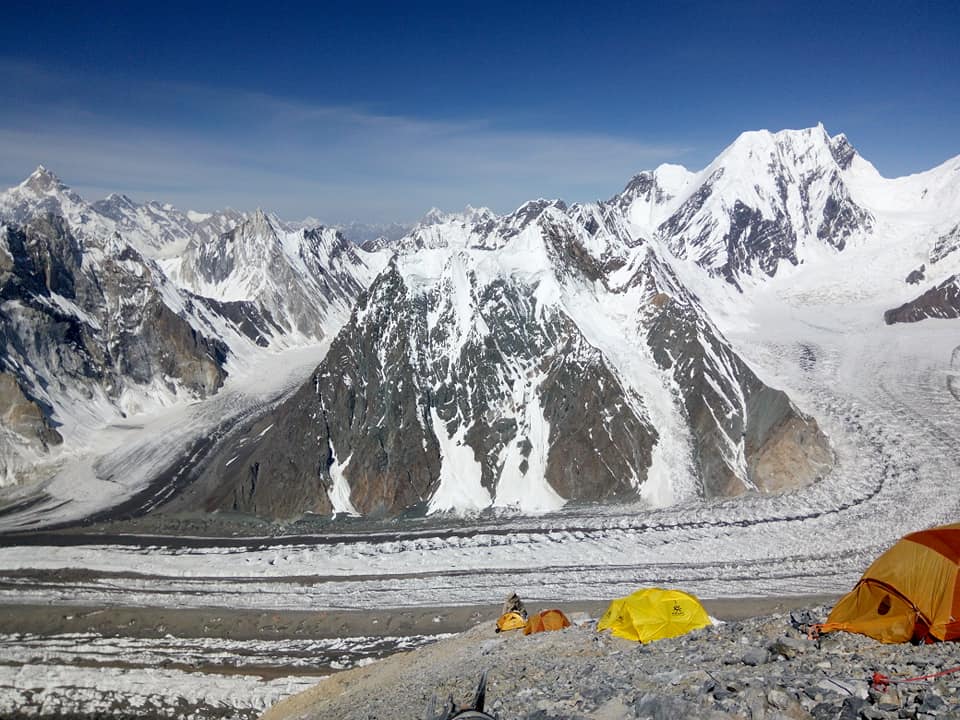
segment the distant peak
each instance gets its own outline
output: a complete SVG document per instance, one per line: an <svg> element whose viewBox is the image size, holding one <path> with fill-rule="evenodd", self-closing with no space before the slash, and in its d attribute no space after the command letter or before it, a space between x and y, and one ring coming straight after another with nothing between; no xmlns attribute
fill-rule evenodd
<svg viewBox="0 0 960 720"><path fill-rule="evenodd" d="M448 219L446 214L437 207L431 207L421 218L418 222L419 225L425 225L423 226L439 224L444 223Z"/></svg>
<svg viewBox="0 0 960 720"><path fill-rule="evenodd" d="M121 203L125 205L132 206L135 204L131 198L123 193L119 193L113 192L108 195L105 199L110 202L117 203Z"/></svg>
<svg viewBox="0 0 960 720"><path fill-rule="evenodd" d="M432 208L424 214L417 224L421 226L427 226L443 224L452 222L473 223L483 221L496 215L487 207L475 208L468 204L462 212L447 213L435 207Z"/></svg>
<svg viewBox="0 0 960 720"><path fill-rule="evenodd" d="M56 189L66 189L66 187L57 176L42 165L38 165L34 171L21 185L37 192L46 192Z"/></svg>
<svg viewBox="0 0 960 720"><path fill-rule="evenodd" d="M496 215L489 207L481 207L477 208L468 204L465 209L463 214L466 221L472 223L479 223L496 217Z"/></svg>
<svg viewBox="0 0 960 720"><path fill-rule="evenodd" d="M259 206L253 214L248 217L245 224L251 234L276 235L276 230L274 224L269 215L262 210Z"/></svg>

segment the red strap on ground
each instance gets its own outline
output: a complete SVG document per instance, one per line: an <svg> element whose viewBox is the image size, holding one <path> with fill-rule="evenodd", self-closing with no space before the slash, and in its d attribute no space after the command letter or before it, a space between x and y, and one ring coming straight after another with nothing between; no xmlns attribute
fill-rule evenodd
<svg viewBox="0 0 960 720"><path fill-rule="evenodd" d="M919 676L907 678L892 678L883 674L878 672L874 672L871 682L873 688L883 691L888 685L901 683L918 682L933 679L960 671L960 666L952 668L935 673Z"/></svg>

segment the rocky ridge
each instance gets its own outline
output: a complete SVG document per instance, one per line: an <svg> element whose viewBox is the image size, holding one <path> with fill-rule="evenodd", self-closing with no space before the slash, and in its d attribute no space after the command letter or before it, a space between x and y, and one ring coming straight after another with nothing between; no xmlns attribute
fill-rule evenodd
<svg viewBox="0 0 960 720"><path fill-rule="evenodd" d="M960 317L960 277L952 275L937 286L931 288L913 300L898 307L884 312L884 319L887 325L899 322L915 322L930 318L943 318L947 319Z"/></svg>
<svg viewBox="0 0 960 720"><path fill-rule="evenodd" d="M10 260L0 263L0 334L3 338L0 362L6 380L0 403L19 410L20 422L7 423L0 472L8 480L14 477L20 449L46 449L62 437L53 428L54 411L69 405L95 407L101 402L124 411L136 406L129 393L136 386L177 392L179 388L201 397L216 391L223 382L227 347L220 339L199 333L191 323L168 304L169 285L154 264L128 245L109 239L103 246L81 245L61 217L50 215L34 219L23 228L0 227L0 256ZM90 271L90 258L98 257L98 271Z"/></svg>
<svg viewBox="0 0 960 720"><path fill-rule="evenodd" d="M871 687L874 672L901 678L936 674L957 666L953 644L884 645L862 636L834 632L815 642L793 626L789 612L711 626L683 636L642 645L594 631L595 622L574 615L579 624L564 630L525 636L518 632L494 634L494 619L451 639L329 677L313 688L279 703L262 716L264 720L303 720L335 717L351 720L385 717L423 720L433 697L439 709L451 694L457 703L469 701L482 672L488 672L485 711L502 720L574 720L603 719L672 720L676 718L750 718L754 720L897 720L930 720L960 716L960 672L920 682ZM823 619L830 608L817 607L808 615Z"/></svg>

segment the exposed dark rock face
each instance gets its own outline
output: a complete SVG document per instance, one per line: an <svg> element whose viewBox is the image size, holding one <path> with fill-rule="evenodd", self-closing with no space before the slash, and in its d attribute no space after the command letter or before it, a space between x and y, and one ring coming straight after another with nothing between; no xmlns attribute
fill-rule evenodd
<svg viewBox="0 0 960 720"><path fill-rule="evenodd" d="M634 202L641 199L650 204L662 205L674 197L659 184L654 173L646 171L637 174L628 182L623 191L612 199L611 203L615 204L619 210L624 211Z"/></svg>
<svg viewBox="0 0 960 720"><path fill-rule="evenodd" d="M842 183L838 175L834 174L830 182L830 193L825 202L820 223L817 229L817 237L838 250L843 250L850 238L858 232L872 227L872 216L865 210L857 206Z"/></svg>
<svg viewBox="0 0 960 720"><path fill-rule="evenodd" d="M829 443L813 419L799 412L783 392L765 385L733 350L677 279L650 253L638 276L662 279L657 283L647 282L643 318L647 342L659 366L672 372L694 440L694 462L704 495L708 497L735 495L749 490L776 491L813 482L824 474L834 463Z"/></svg>
<svg viewBox="0 0 960 720"><path fill-rule="evenodd" d="M284 328L275 321L271 313L261 307L258 303L251 301L220 301L210 298L194 296L193 301L207 306L215 313L231 322L238 333L248 338L261 347L268 347L272 338L280 336L284 333Z"/></svg>
<svg viewBox="0 0 960 720"><path fill-rule="evenodd" d="M294 397L262 421L273 428L251 448L249 443L224 450L206 471L205 484L218 487L218 506L283 516L310 510L346 509L343 492L349 492L349 508L365 515L383 516L446 509L452 472L462 492L465 477L472 478L475 507L521 502L518 487L533 488L566 501L610 501L634 499L643 492L660 434L650 418L646 399L624 379L622 368L586 338L577 322L558 305L540 300L543 284L608 286L610 274L623 268L622 257L596 254L598 226L585 228L548 203L533 220L551 272L532 283L513 275L483 276L479 265L487 256L449 248L441 275L426 282L416 264L420 246L394 260L362 298L319 369ZM660 370L671 373L678 389L677 403L693 438L691 462L706 497L738 494L749 490L774 491L815 480L833 462L829 446L814 422L797 411L783 393L764 385L736 355L672 272L650 250L621 293L642 285L645 299L635 321ZM477 242L502 246L503 237L490 235ZM572 209L578 220L595 216Z"/></svg>
<svg viewBox="0 0 960 720"><path fill-rule="evenodd" d="M931 264L939 262L951 254L960 249L960 222L948 231L939 236L930 252L930 260Z"/></svg>
<svg viewBox="0 0 960 720"><path fill-rule="evenodd" d="M137 202L118 194L89 205L47 170L40 168L25 181L0 196L0 370L14 377L18 392L39 408L47 422L83 415L86 423L141 409L143 403L184 394L203 397L219 390L226 376L224 368L229 353L249 355L255 346L295 345L322 339L341 325L374 272L366 255L334 230L316 227L294 231L260 212L247 218L234 211L206 214L180 211L167 204ZM32 438L13 430L0 436L24 447L49 447L42 425L18 423ZM11 389L10 401L20 408L23 402ZM69 442L72 424L60 430Z"/></svg>
<svg viewBox="0 0 960 720"><path fill-rule="evenodd" d="M830 144L831 152L837 164L841 169L846 170L851 166L853 160L857 153L855 149L850 143L845 135L841 133L831 139Z"/></svg>
<svg viewBox="0 0 960 720"><path fill-rule="evenodd" d="M754 263L768 276L774 276L780 260L784 259L795 265L798 261L795 254L796 236L783 215L778 213L776 219L764 219L759 209L752 209L737 200L730 214L730 229L725 238L727 262L723 268L723 273L729 282L736 284L736 277Z"/></svg>
<svg viewBox="0 0 960 720"><path fill-rule="evenodd" d="M0 372L0 419L4 427L23 437L36 440L44 450L53 445L62 443L62 438L52 425L39 404L27 397L14 376L7 372Z"/></svg>
<svg viewBox="0 0 960 720"><path fill-rule="evenodd" d="M67 396L90 399L98 392L117 400L131 384L176 383L202 396L216 391L223 382L226 347L220 341L204 337L163 302L157 270L130 247L112 239L104 248L82 248L61 217L46 216L35 219L23 228L5 226L0 237L0 338L0 369L12 377L21 391L42 409L45 417L26 438L48 446L52 437L46 428L56 397ZM93 270L84 263L95 252L98 262Z"/></svg>
<svg viewBox="0 0 960 720"><path fill-rule="evenodd" d="M492 499L507 481L538 472L565 499L597 500L633 497L649 463L656 432L638 410L639 398L630 399L599 353L587 344L570 319L558 314L539 319L530 289L502 281L471 289L477 313L472 320L488 325L490 335L459 334L453 307L444 293L411 294L396 264L378 278L312 378L292 400L270 417L278 426L240 468L216 469L225 484L242 483L255 464L259 469L258 488L272 496L271 486L304 498L302 510L318 507L317 487L332 489L331 464L338 461L350 488L350 504L364 515L395 515L408 510L424 510L441 486L441 446L456 437L473 459L477 482ZM549 446L536 434L548 428ZM261 500L256 507L261 510L273 501Z"/></svg>
<svg viewBox="0 0 960 720"><path fill-rule="evenodd" d="M781 260L794 265L799 263L798 244L801 239L814 239L841 251L850 239L869 231L873 223L872 215L853 201L843 180L842 171L848 167L856 153L843 136L830 139L821 128L787 135L752 134L731 146L721 158L727 158L725 163L715 164L697 189L659 226L657 233L676 256L690 259L739 288L741 277L754 275L757 269L768 276L774 276ZM751 189L745 189L752 178L754 184Z"/></svg>
<svg viewBox="0 0 960 720"><path fill-rule="evenodd" d="M191 492L207 507L285 518L308 512L354 512L374 516L511 506L552 510L567 501L663 500L691 488L707 497L779 490L816 480L834 460L825 437L780 391L763 384L713 324L696 296L674 271L677 257L738 288L776 274L781 263L800 264L809 248L841 250L872 228L874 217L854 202L844 182L856 153L843 136L830 139L822 127L807 131L745 134L702 174L668 166L633 177L622 194L603 202L573 205L540 199L500 218L485 208L449 215L433 209L402 239L370 245L396 253L385 270L386 252L374 261L332 228L284 224L260 211L215 234L229 216L191 215L189 228L169 206L140 205L120 195L88 207L54 178L39 172L0 205L3 218L56 194L52 208L68 219L8 233L0 249L0 333L8 343L0 364L26 399L49 417L56 397L84 392L118 399L129 387L165 383L201 396L219 389L229 348L314 341L337 333L323 362L297 393L211 451ZM121 231L139 232L146 222L164 227L164 242L187 248L176 260L153 261L148 242L130 243ZM671 487L668 466L693 482ZM934 248L938 256L951 252L948 232ZM9 393L24 418L31 411L11 388Z"/></svg>
<svg viewBox="0 0 960 720"><path fill-rule="evenodd" d="M704 211L705 206L712 195L716 184L721 180L724 174L724 168L718 168L704 181L694 194L675 211L658 229L658 233L667 240L667 246L673 254L681 258L698 258L698 262L703 265L709 265L716 253L708 251L701 254L700 249L704 247L719 226L717 218L706 217L703 222L696 222L697 216Z"/></svg>
<svg viewBox="0 0 960 720"><path fill-rule="evenodd" d="M940 284L928 290L917 298L894 309L889 310L884 313L884 320L888 325L900 322L915 322L929 318L953 318L960 317L960 277L952 275Z"/></svg>
<svg viewBox="0 0 960 720"><path fill-rule="evenodd" d="M904 279L906 283L915 285L921 283L925 278L925 265L921 265L921 267L910 272L908 276Z"/></svg>

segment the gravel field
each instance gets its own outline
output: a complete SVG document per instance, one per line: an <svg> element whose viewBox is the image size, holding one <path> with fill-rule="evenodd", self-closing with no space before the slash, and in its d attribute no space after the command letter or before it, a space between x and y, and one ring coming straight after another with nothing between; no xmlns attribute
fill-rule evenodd
<svg viewBox="0 0 960 720"><path fill-rule="evenodd" d="M863 636L835 633L814 641L792 626L790 613L780 613L708 627L682 637L642 645L597 633L584 614L573 619L581 623L564 630L523 637L520 632L496 634L492 622L485 622L453 638L364 667L344 672L280 703L263 715L263 720L375 719L422 720L434 694L440 707L451 693L457 702L470 700L482 672L488 672L486 711L500 720L583 720L709 718L853 720L960 718L960 672L925 681L893 683L882 690L870 686L875 671L900 679L938 673L958 665L955 644L885 646ZM825 618L830 606L809 607L810 616Z"/></svg>
<svg viewBox="0 0 960 720"><path fill-rule="evenodd" d="M382 659L445 640L471 628L491 628L500 611L500 603L481 606L386 608L378 611L320 610L267 612L224 608L133 608L42 605L0 605L0 717L222 718L253 718L278 701L358 667L388 667ZM730 598L704 601L713 616L734 620L765 612L780 611L799 603L824 602L824 598ZM563 602L563 610L575 616L598 617L606 607L605 601ZM532 612L543 608L530 603Z"/></svg>

